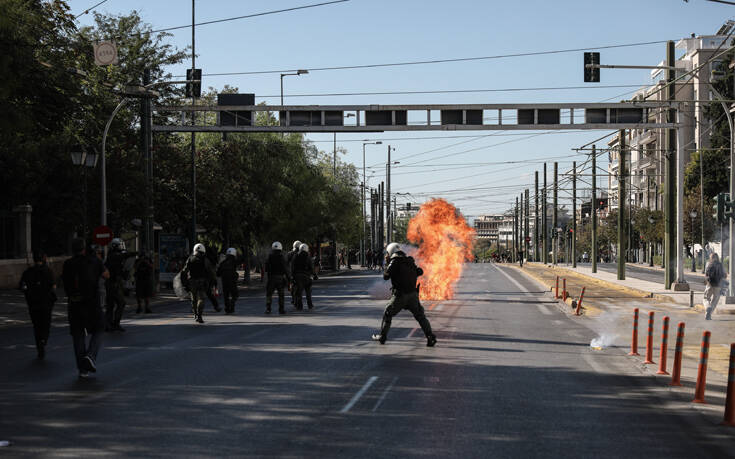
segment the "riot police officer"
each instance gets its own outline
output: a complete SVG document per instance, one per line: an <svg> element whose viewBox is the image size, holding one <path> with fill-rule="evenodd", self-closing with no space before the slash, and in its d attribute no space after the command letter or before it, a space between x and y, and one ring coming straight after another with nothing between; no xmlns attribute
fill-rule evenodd
<svg viewBox="0 0 735 459"><path fill-rule="evenodd" d="M270 313L271 309L272 297L274 290L278 290L279 314L285 314L284 301L284 290L287 284L290 280L290 275L288 266L282 252L282 244L277 241L272 243L272 250L268 257L265 266L265 271L268 275L266 290L266 308L265 313Z"/></svg>
<svg viewBox="0 0 735 459"><path fill-rule="evenodd" d="M432 331L431 326L419 301L417 285L417 277L423 275L423 270L415 264L414 259L401 251L399 243L390 243L386 249L389 263L382 277L386 280L390 279L392 284L392 296L384 312L380 333L372 335L373 339L385 344L393 317L404 309L409 310L420 325L427 339L427 346L431 347L435 345L437 340Z"/></svg>
<svg viewBox="0 0 735 459"><path fill-rule="evenodd" d="M294 259L299 252L300 247L302 243L298 240L294 241L292 246L292 250L288 252L287 257L287 263L290 268L292 268ZM289 286L289 290L291 294L291 303L295 305L295 297L296 297L295 293L296 287L295 283L291 283Z"/></svg>
<svg viewBox="0 0 735 459"><path fill-rule="evenodd" d="M300 244L299 253L294 257L291 265L291 272L293 273L296 302L296 309L303 310L303 300L302 296L305 291L307 301L308 309L313 309L312 297L311 292L312 288L313 264L309 254L309 249L307 244Z"/></svg>
<svg viewBox="0 0 735 459"><path fill-rule="evenodd" d="M213 267L206 255L206 250L203 244L197 243L194 247L192 255L187 260L181 274L182 285L191 293L192 309L196 323L204 323L202 316L204 308L205 299L207 296L207 291L216 280L215 272Z"/></svg>
<svg viewBox="0 0 735 459"><path fill-rule="evenodd" d="M120 325L125 306L124 290L124 286L127 275L124 267L126 258L123 252L124 244L120 238L114 238L110 243L111 249L104 264L111 276L106 280L106 331L125 331Z"/></svg>
<svg viewBox="0 0 735 459"><path fill-rule="evenodd" d="M235 303L238 297L237 281L238 279L237 265L236 258L237 252L235 248L228 248L226 252L226 257L219 265L217 269L217 276L222 279L222 294L224 298L225 309L225 313L229 314L234 313Z"/></svg>

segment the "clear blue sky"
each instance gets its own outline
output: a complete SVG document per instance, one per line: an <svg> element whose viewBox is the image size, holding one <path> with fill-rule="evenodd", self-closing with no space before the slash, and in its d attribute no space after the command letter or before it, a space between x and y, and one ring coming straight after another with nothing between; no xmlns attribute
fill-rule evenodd
<svg viewBox="0 0 735 459"><path fill-rule="evenodd" d="M735 7L700 0L532 1L351 0L345 3L197 27L196 36L197 65L206 73L259 71L484 56L602 46L685 38L692 34L713 35L726 20L735 17ZM479 163L558 158L560 171L570 168L572 160L584 161L570 150L603 135L605 131L555 133L530 137L533 132L522 133L485 131L448 133L429 131L408 133L338 134L338 145L349 150L343 159L362 168L362 139L383 140L383 145L368 147L369 187L383 179L388 143L396 148L392 158L402 163L393 168L392 180L394 192L411 192L413 196L398 196L398 202L421 203L427 196L446 197L469 216L505 211L524 187L533 188L533 171L543 167L539 163L472 165ZM582 51L542 56L351 70L317 71L284 79L286 104L323 104L596 102L607 99L621 100L636 88L594 88L572 90L431 94L304 97L308 94L396 91L420 91L585 86L582 80ZM154 29L191 24L191 0L108 0L96 11L121 15L136 9ZM321 0L198 0L195 8L198 22L313 4ZM204 77L204 85L222 89L225 83L256 95L256 102L279 103L279 74ZM601 63L655 65L665 57L665 44L601 50ZM601 85L644 85L651 82L648 70L602 70ZM170 42L181 49L191 44L191 28L174 31ZM332 134L309 135L322 150L332 151ZM94 0L69 0L75 15L98 2ZM445 193L449 190L507 185L516 187ZM79 17L80 24L91 23L92 14ZM426 160L421 168L411 163ZM183 69L171 69L174 74L183 73Z"/></svg>

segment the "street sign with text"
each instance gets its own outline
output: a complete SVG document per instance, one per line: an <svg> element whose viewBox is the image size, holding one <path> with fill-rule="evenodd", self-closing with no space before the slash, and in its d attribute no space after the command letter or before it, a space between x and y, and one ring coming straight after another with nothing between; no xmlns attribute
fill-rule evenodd
<svg viewBox="0 0 735 459"><path fill-rule="evenodd" d="M107 226L102 225L95 228L93 232L93 239L95 243L101 246L105 246L110 243L114 236L113 230Z"/></svg>

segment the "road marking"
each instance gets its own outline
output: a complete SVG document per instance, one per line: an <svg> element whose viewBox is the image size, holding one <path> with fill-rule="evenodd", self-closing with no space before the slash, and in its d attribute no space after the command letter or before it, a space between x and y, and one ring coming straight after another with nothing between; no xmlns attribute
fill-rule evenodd
<svg viewBox="0 0 735 459"><path fill-rule="evenodd" d="M553 315L553 314L547 307L542 304L537 304L538 309L544 314L547 315Z"/></svg>
<svg viewBox="0 0 735 459"><path fill-rule="evenodd" d="M379 407L382 403L385 398L396 382L398 378L399 377L394 377L390 384L389 385L383 392L378 400L372 410L372 412L375 412Z"/></svg>
<svg viewBox="0 0 735 459"><path fill-rule="evenodd" d="M510 276L501 269L496 267L496 269L514 284L521 290L520 295L530 295L525 290L523 286ZM553 315L553 313L545 306L541 304L536 304L537 308L545 315Z"/></svg>
<svg viewBox="0 0 735 459"><path fill-rule="evenodd" d="M414 327L409 333L407 336L407 338L411 338L418 329L418 327Z"/></svg>
<svg viewBox="0 0 735 459"><path fill-rule="evenodd" d="M378 378L377 376L371 376L368 380L363 386L352 398L340 411L340 413L347 413L359 400L370 387Z"/></svg>
<svg viewBox="0 0 735 459"><path fill-rule="evenodd" d="M582 355L584 359L596 372L601 373L607 373L607 371L597 363L596 363L591 355L586 353Z"/></svg>
<svg viewBox="0 0 735 459"><path fill-rule="evenodd" d="M444 304L442 304L444 303L440 304L433 310L437 311L437 312L442 310Z"/></svg>

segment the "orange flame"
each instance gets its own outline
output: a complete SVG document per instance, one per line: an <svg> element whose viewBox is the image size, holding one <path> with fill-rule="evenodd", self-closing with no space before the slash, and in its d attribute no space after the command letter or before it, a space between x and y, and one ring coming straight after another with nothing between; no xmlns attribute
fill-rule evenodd
<svg viewBox="0 0 735 459"><path fill-rule="evenodd" d="M417 262L424 270L424 276L419 279L421 283L420 298L426 300L444 300L453 298L455 284L462 272L464 262L473 259L472 248L474 237L474 231L454 206L443 199L432 199L422 205L416 216L408 224L407 239L419 246L416 256Z"/></svg>

